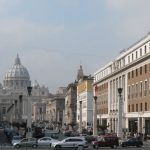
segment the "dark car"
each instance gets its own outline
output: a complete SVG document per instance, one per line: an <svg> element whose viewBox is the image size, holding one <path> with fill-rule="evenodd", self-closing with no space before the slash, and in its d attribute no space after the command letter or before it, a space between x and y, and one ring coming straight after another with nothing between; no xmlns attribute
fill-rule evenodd
<svg viewBox="0 0 150 150"><path fill-rule="evenodd" d="M93 148L104 147L109 147L113 148L119 146L119 140L117 136L111 135L106 135L102 136L101 135L98 139L97 137L97 140L92 142Z"/></svg>
<svg viewBox="0 0 150 150"><path fill-rule="evenodd" d="M122 142L121 146L123 147L132 146L140 147L144 145L143 144L142 140L140 140L137 138L131 138L127 139L127 140Z"/></svg>

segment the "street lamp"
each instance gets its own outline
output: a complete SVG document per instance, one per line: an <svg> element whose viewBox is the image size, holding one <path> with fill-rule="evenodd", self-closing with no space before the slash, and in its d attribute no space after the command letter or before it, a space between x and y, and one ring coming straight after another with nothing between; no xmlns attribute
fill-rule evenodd
<svg viewBox="0 0 150 150"><path fill-rule="evenodd" d="M28 88L27 86L28 96L27 108L28 106L27 111L28 109L27 116L27 135L26 133L27 138L30 137L32 137L31 132L32 118L32 109L31 96L32 87L30 86Z"/></svg>
<svg viewBox="0 0 150 150"><path fill-rule="evenodd" d="M122 88L118 88L119 97L118 106L118 133L117 131L118 138L119 136L122 140L122 94L121 96L122 92L123 89Z"/></svg>
<svg viewBox="0 0 150 150"><path fill-rule="evenodd" d="M79 133L82 134L82 101L79 101L80 105L80 115L79 128Z"/></svg>
<svg viewBox="0 0 150 150"><path fill-rule="evenodd" d="M94 100L93 107L93 135L97 135L97 96L94 96L93 99Z"/></svg>
<svg viewBox="0 0 150 150"><path fill-rule="evenodd" d="M22 114L22 101L23 95L19 95L19 120L21 124L22 118L21 119Z"/></svg>

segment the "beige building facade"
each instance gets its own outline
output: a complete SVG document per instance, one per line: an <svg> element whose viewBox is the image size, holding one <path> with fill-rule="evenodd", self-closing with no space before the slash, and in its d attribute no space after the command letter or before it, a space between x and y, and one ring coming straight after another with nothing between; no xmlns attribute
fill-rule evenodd
<svg viewBox="0 0 150 150"><path fill-rule="evenodd" d="M77 84L76 82L74 83L69 84L66 90L65 101L65 121L66 125L76 125L76 111L77 95Z"/></svg>
<svg viewBox="0 0 150 150"><path fill-rule="evenodd" d="M64 117L65 119L64 115L65 105L65 100L66 88L64 87L60 87L55 95L53 95L53 97L49 99L47 99L46 110L46 120L48 121L55 126L59 124L59 125L63 125L64 123Z"/></svg>
<svg viewBox="0 0 150 150"><path fill-rule="evenodd" d="M82 124L82 127L85 128L89 127L90 125L90 128L93 124L93 78L90 76L84 76L78 81L77 88L77 122L78 124ZM79 122L81 121L82 123Z"/></svg>

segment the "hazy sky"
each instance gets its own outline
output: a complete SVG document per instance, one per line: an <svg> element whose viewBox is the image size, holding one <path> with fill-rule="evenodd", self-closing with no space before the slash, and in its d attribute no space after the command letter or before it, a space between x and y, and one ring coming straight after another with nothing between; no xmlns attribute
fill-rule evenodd
<svg viewBox="0 0 150 150"><path fill-rule="evenodd" d="M75 81L78 69L81 64L86 75L92 74L106 64L117 56L121 50L127 48L147 34L150 30L150 0L0 0L0 75L0 82L2 82L7 71L14 63L17 53L18 53L22 63L28 70L32 81L36 80L40 83L38 84L47 86L52 93L56 92L57 88L61 86L66 86L71 82Z"/></svg>

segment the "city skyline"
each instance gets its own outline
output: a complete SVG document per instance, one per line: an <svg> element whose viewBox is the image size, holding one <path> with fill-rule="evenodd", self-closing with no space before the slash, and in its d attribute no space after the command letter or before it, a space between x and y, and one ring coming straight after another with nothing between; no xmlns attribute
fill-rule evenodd
<svg viewBox="0 0 150 150"><path fill-rule="evenodd" d="M85 75L91 75L105 64L111 61L124 49L129 47L144 36L150 31L149 25L150 23L149 16L150 12L149 7L150 1L148 0L141 1L141 0L117 0L95 0L94 2L91 0L55 0L57 1L47 0L43 1L39 0L15 0L11 1L7 0L0 0L0 35L1 33L0 42L0 53L1 57L0 62L1 66L0 71L0 82L2 83L6 72L14 63L14 61L18 53L22 63L27 69L30 75L31 81L37 80L40 85L48 86L51 93L56 92L57 88L61 86L67 86L70 82L74 82L76 79L77 71L82 64L84 73Z"/></svg>

